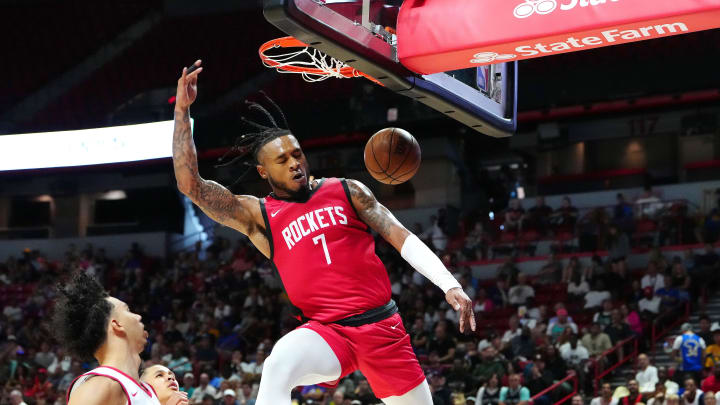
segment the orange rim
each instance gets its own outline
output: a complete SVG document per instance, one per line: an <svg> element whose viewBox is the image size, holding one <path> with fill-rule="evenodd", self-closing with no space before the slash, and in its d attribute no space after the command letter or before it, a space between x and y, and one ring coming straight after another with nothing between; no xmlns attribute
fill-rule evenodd
<svg viewBox="0 0 720 405"><path fill-rule="evenodd" d="M326 76L330 74L322 69L290 65L272 60L265 53L267 50L275 48L306 48L310 46L291 36L287 36L268 41L261 45L259 49L259 55L262 60L267 66L289 72L298 73L303 73L311 75ZM384 86L383 84L373 77L362 72L350 66L346 66L338 70L339 74L347 78L351 78L361 76L366 78L379 85Z"/></svg>

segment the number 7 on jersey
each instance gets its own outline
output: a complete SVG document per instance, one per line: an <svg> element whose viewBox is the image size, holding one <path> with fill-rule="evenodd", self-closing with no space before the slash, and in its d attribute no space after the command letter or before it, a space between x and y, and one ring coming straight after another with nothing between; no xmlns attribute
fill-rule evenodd
<svg viewBox="0 0 720 405"><path fill-rule="evenodd" d="M327 246L325 237L324 233L317 236L316 236L312 239L315 245L317 245L319 240L320 242L321 240L327 264L331 264L331 260Z"/></svg>

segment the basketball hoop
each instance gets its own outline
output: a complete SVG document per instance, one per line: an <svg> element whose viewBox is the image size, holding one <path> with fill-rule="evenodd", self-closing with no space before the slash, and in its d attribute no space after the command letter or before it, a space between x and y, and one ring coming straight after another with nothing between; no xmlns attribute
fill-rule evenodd
<svg viewBox="0 0 720 405"><path fill-rule="evenodd" d="M300 73L305 81L314 82L325 80L331 77L338 78L345 78L364 77L382 86L378 80L310 46L291 36L270 40L259 47L259 55L264 65L269 68L274 68L281 73ZM269 50L278 48L302 48L290 52L271 55L265 53Z"/></svg>

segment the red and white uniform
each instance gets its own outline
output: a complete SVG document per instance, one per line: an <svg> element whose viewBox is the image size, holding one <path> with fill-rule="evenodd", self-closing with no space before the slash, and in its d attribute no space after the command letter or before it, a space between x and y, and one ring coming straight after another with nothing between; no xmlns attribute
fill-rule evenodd
<svg viewBox="0 0 720 405"><path fill-rule="evenodd" d="M425 377L410 344L410 340L397 313L381 321L354 327L337 325L334 321L360 314L388 303L391 298L391 287L386 269L375 253L375 243L367 225L359 217L353 205L345 179L327 178L315 187L305 201L288 201L268 195L261 204L271 250L271 259L278 271L291 303L300 309L305 317L312 319L301 326L317 332L330 346L342 365L341 378L359 369L368 380L376 396L382 398L404 394L424 381Z"/></svg>
<svg viewBox="0 0 720 405"><path fill-rule="evenodd" d="M306 202L291 202L269 196L265 198L263 213L268 222L271 236L271 259L277 268L290 300L308 318L321 322L330 322L358 314L384 305L391 299L391 287L386 269L376 254L374 240L366 224L360 220L351 202L345 181L335 178L325 179L314 189Z"/></svg>
<svg viewBox="0 0 720 405"><path fill-rule="evenodd" d="M123 372L112 367L106 366L100 366L76 378L69 387L67 393L67 403L69 403L73 390L91 378L98 376L109 378L117 382L122 388L127 398L127 405L161 405L153 388L149 385L143 382L139 382Z"/></svg>

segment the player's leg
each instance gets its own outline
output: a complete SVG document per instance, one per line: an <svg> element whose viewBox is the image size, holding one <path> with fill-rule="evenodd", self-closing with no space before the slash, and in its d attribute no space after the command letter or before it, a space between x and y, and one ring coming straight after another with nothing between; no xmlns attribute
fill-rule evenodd
<svg viewBox="0 0 720 405"><path fill-rule="evenodd" d="M283 337L275 344L269 357L265 360L256 405L290 405L291 390L298 385L310 385L337 380L341 374L341 364L331 347L318 333L308 328L299 328L292 331Z"/></svg>
<svg viewBox="0 0 720 405"><path fill-rule="evenodd" d="M427 381L424 381L413 389L405 394L400 396L392 396L381 399L385 405L432 405L433 403L429 387Z"/></svg>
<svg viewBox="0 0 720 405"><path fill-rule="evenodd" d="M343 329L343 334L349 337L355 349L358 363L358 368L367 379L375 395L387 404L398 405L432 405L432 401L425 375L411 346L410 337L405 330L400 315L396 314L386 319L375 323L353 328Z"/></svg>

